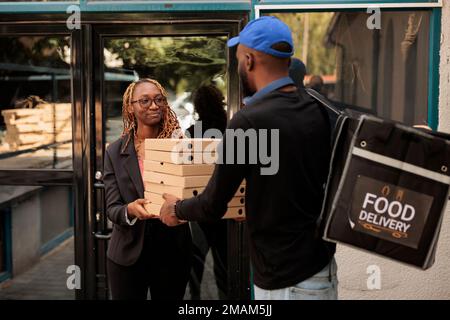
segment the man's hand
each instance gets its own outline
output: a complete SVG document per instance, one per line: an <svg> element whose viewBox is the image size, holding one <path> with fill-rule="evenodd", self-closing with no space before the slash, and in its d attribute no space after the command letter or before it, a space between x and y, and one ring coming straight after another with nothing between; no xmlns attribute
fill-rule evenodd
<svg viewBox="0 0 450 320"><path fill-rule="evenodd" d="M165 224L168 226L176 226L187 221L182 221L177 218L175 214L175 205L178 200L181 200L176 197L170 194L164 193L163 198L165 201L160 210L160 220Z"/></svg>
<svg viewBox="0 0 450 320"><path fill-rule="evenodd" d="M145 199L138 199L133 202L129 203L127 206L127 213L130 219L138 218L140 220L144 220L157 217L157 216L153 214L149 214L144 208L144 204L150 203L150 201Z"/></svg>

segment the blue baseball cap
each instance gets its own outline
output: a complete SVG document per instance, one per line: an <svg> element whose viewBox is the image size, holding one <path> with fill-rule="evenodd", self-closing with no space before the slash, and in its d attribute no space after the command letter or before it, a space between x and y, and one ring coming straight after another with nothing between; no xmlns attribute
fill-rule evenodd
<svg viewBox="0 0 450 320"><path fill-rule="evenodd" d="M239 36L231 38L227 43L228 47L232 47L238 45L239 43L253 49L276 57L283 58L291 57L294 53L294 47L291 32L288 26L276 17L270 16L264 16L248 23L245 27L239 34ZM281 52L270 47L279 42L287 42L292 48L290 52Z"/></svg>

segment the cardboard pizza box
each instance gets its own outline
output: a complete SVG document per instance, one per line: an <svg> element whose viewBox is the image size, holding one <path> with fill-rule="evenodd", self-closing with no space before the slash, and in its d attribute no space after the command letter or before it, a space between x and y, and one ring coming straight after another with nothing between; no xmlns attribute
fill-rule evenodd
<svg viewBox="0 0 450 320"><path fill-rule="evenodd" d="M150 192L160 194L166 193L171 194L181 199L184 199L196 196L202 192L205 187L184 188L177 186L172 186L154 183L149 182L145 182L144 184L146 192ZM245 196L245 192L246 188L244 184L242 184L238 189L235 194L236 197L241 197Z"/></svg>
<svg viewBox="0 0 450 320"><path fill-rule="evenodd" d="M42 103L38 105L37 105L35 109L38 109L43 110L47 113L58 113L65 114L69 113L70 114L72 110L72 104L70 103Z"/></svg>
<svg viewBox="0 0 450 320"><path fill-rule="evenodd" d="M217 159L217 153L203 153L181 152L173 152L150 150L145 150L145 160L148 160L162 162L176 164L180 165L185 164L214 164Z"/></svg>
<svg viewBox="0 0 450 320"><path fill-rule="evenodd" d="M145 139L145 150L153 150L171 152L183 152L187 151L192 152L215 152L217 146L220 142L220 139L192 139Z"/></svg>
<svg viewBox="0 0 450 320"><path fill-rule="evenodd" d="M227 210L226 214L224 215L222 219L232 219L241 218L245 218L245 208L243 207L229 207Z"/></svg>
<svg viewBox="0 0 450 320"><path fill-rule="evenodd" d="M198 164L178 165L170 163L165 162L161 162L149 160L144 160L144 171L150 171L163 173L170 174L178 176L187 176L210 175L213 173L215 165L213 164Z"/></svg>
<svg viewBox="0 0 450 320"><path fill-rule="evenodd" d="M151 203L161 205L163 204L165 200L162 198L162 194L155 193L151 192L145 192L144 197L147 200L151 201Z"/></svg>
<svg viewBox="0 0 450 320"><path fill-rule="evenodd" d="M60 121L64 121L70 119L71 117L71 113L53 113L55 114L47 113L43 113L41 117L41 121L46 122Z"/></svg>
<svg viewBox="0 0 450 320"><path fill-rule="evenodd" d="M41 132L43 129L41 125L37 123L24 123L22 124L6 124L6 128L8 133L14 134L25 133L37 132Z"/></svg>
<svg viewBox="0 0 450 320"><path fill-rule="evenodd" d="M13 135L17 135L30 133L43 134L55 133L72 132L72 128L70 125L59 128L47 123L41 122L43 123L37 124L30 123L26 124L6 124L7 133Z"/></svg>
<svg viewBox="0 0 450 320"><path fill-rule="evenodd" d="M39 115L43 114L45 112L43 110L27 108L19 108L15 109L6 109L1 112L1 113L5 118L9 117L13 117L15 118L32 116Z"/></svg>
<svg viewBox="0 0 450 320"><path fill-rule="evenodd" d="M54 132L59 132L70 131L72 130L71 119L67 119L63 121L59 121L43 122L41 124L41 129L45 132L51 133Z"/></svg>
<svg viewBox="0 0 450 320"><path fill-rule="evenodd" d="M202 187L206 186L211 177L210 175L200 176L187 176L185 177L166 174L155 172L144 172L143 177L144 181L149 182L181 187L184 188L198 187Z"/></svg>
<svg viewBox="0 0 450 320"><path fill-rule="evenodd" d="M145 192L145 198L155 204L159 204L161 205L163 204L165 200L163 199L162 194L155 193L151 192ZM232 198L228 204L228 207L240 207L244 206L245 202L245 197L237 196L236 196Z"/></svg>
<svg viewBox="0 0 450 320"><path fill-rule="evenodd" d="M144 184L146 192L150 192L160 194L166 193L171 194L181 199L188 198L195 196L202 192L204 189L204 187L185 188L160 184L145 182Z"/></svg>
<svg viewBox="0 0 450 320"><path fill-rule="evenodd" d="M37 124L41 123L42 119L41 115L34 115L22 117L17 117L13 114L9 115L4 116L4 120L7 125L28 124L32 123L33 124Z"/></svg>
<svg viewBox="0 0 450 320"><path fill-rule="evenodd" d="M228 208L226 213L225 214L222 219L226 219L243 218L245 217L245 208L243 207L236 207L232 208ZM160 212L161 206L160 204L156 204L151 203L147 204L144 204L144 208L148 213L153 214L159 216Z"/></svg>
<svg viewBox="0 0 450 320"><path fill-rule="evenodd" d="M228 207L241 207L245 205L245 197L243 196L236 196L232 198L228 204Z"/></svg>
<svg viewBox="0 0 450 320"><path fill-rule="evenodd" d="M34 109L8 109L1 112L4 119L5 124L9 125L24 124L38 124L42 121L42 117L43 111Z"/></svg>
<svg viewBox="0 0 450 320"><path fill-rule="evenodd" d="M62 132L55 134L49 133L51 134L45 134L43 135L45 138L44 142L47 143L59 142L70 141L72 140L72 132L68 131L70 132Z"/></svg>
<svg viewBox="0 0 450 320"><path fill-rule="evenodd" d="M44 142L45 138L42 134L37 133L23 134L12 134L9 132L7 132L4 138L5 142L12 145L12 144L21 145L37 143Z"/></svg>

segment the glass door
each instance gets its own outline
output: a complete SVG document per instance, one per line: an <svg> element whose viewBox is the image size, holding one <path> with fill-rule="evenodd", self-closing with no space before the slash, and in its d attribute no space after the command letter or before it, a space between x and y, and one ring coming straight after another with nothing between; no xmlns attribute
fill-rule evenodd
<svg viewBox="0 0 450 320"><path fill-rule="evenodd" d="M243 19L238 14L235 19L223 21L184 20L169 24L160 23L147 25L93 26L94 99L95 103L95 127L92 131L95 135L95 168L94 195L92 212L95 212L95 239L97 278L99 282L98 294L100 298L108 298L107 279L107 271L105 267L106 250L112 224L106 219L102 180L104 151L109 144L120 138L123 130L122 111L122 102L125 91L130 83L140 78L152 78L161 83L168 93L168 102L176 115L184 133L198 118L194 101L194 94L198 89L206 86L213 87L216 93L223 96L225 103L222 107L226 112L214 111L221 113L229 119L240 107L240 91L234 52L230 52L226 46L227 39L239 33ZM186 290L185 299L249 299L249 263L243 240L244 222L224 221L223 240L217 247L211 247L207 231L202 233L202 227L195 223L190 224L195 246L194 263L197 267L191 271L191 279Z"/></svg>
<svg viewBox="0 0 450 320"><path fill-rule="evenodd" d="M74 44L77 33L57 25L30 24L26 25L3 24L0 33L0 245L0 299L75 299L77 283L66 281L75 264L75 243L79 238L74 234L79 208L76 204L80 193L75 182L75 174L78 164L78 137L80 133L73 120L80 110L76 105L77 88L74 70L76 66Z"/></svg>

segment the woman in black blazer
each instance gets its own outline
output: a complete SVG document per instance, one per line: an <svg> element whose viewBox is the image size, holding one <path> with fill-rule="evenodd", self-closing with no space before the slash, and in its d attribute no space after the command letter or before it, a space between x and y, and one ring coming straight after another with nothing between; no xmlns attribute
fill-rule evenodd
<svg viewBox="0 0 450 320"><path fill-rule="evenodd" d="M173 228L165 225L156 217L149 214L144 208L144 184L142 178L144 152L144 139L149 138L170 138L180 136L181 131L175 114L168 105L166 90L154 79L142 79L129 85L123 97L123 113L124 129L122 137L108 147L105 154L104 173L105 194L107 215L113 223L113 230L107 253L107 267L112 299L146 299L149 289L152 299L182 299L188 282L191 263L191 237L188 224L182 224Z"/></svg>

